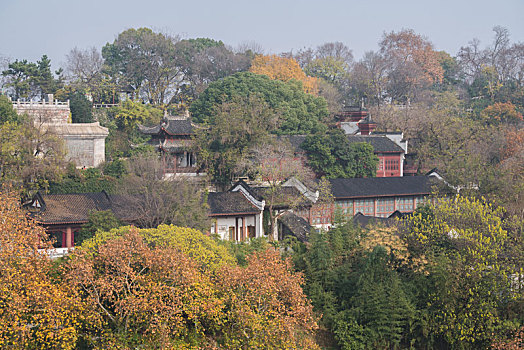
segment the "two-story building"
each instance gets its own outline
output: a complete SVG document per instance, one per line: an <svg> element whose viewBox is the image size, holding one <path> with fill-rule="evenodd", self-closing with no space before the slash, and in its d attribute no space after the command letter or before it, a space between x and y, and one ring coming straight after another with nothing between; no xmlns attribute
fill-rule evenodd
<svg viewBox="0 0 524 350"><path fill-rule="evenodd" d="M149 144L153 145L161 155L161 159L164 166L164 174L168 177L178 174L191 175L201 175L197 168L196 155L191 151L192 137L194 135L196 126L191 121L188 115L175 117L166 115L163 119L160 124L151 127L139 126L140 132L151 137Z"/></svg>

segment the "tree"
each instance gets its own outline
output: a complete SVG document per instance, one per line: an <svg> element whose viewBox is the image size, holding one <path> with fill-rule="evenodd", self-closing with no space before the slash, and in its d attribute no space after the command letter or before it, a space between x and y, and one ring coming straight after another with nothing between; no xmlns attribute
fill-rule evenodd
<svg viewBox="0 0 524 350"><path fill-rule="evenodd" d="M315 95L318 93L318 89L316 79L307 76L294 59L290 58L281 57L274 55L265 56L263 55L257 55L253 60L249 71L256 74L262 74L267 76L271 79L274 79L286 82L292 79L302 82L304 92Z"/></svg>
<svg viewBox="0 0 524 350"><path fill-rule="evenodd" d="M116 218L111 210L107 210L97 211L94 210L89 212L88 217L88 222L83 225L77 236L75 236L75 244L80 245L84 241L93 237L99 230L104 232L122 226L119 220Z"/></svg>
<svg viewBox="0 0 524 350"><path fill-rule="evenodd" d="M0 125L5 123L8 122L15 123L15 124L20 122L20 118L18 114L14 109L11 101L5 96L0 96Z"/></svg>
<svg viewBox="0 0 524 350"><path fill-rule="evenodd" d="M481 117L485 119L487 123L491 124L496 123L517 123L523 120L523 115L519 114L514 105L510 102L502 103L498 102L484 109L481 113Z"/></svg>
<svg viewBox="0 0 524 350"><path fill-rule="evenodd" d="M312 338L312 334L318 327L312 312L312 308L301 287L303 280L301 274L294 272L290 259L282 260L277 251L271 250L252 254L248 259L248 265L244 267L222 268L218 288L224 297L226 316L224 328L231 330L223 336L225 347L234 349L243 348L272 349L320 349Z"/></svg>
<svg viewBox="0 0 524 350"><path fill-rule="evenodd" d="M208 87L190 107L190 111L193 116L193 120L199 123L210 125L214 123L216 109L221 103L234 101L235 98L248 98L253 95L265 101L269 107L280 113L279 133L286 134L308 134L325 130L325 126L320 122L328 113L325 100L303 92L300 82L295 81L283 82L269 79L268 77L247 72L241 72L212 83Z"/></svg>
<svg viewBox="0 0 524 350"><path fill-rule="evenodd" d="M383 56L374 52L366 52L362 60L354 65L351 74L350 85L354 93L356 101L366 100L369 105L373 105L380 106L386 94L386 88L388 80L387 65Z"/></svg>
<svg viewBox="0 0 524 350"><path fill-rule="evenodd" d="M394 348L399 346L403 337L407 334L414 315L414 308L403 289L400 279L397 273L389 268L390 257L382 246L376 246L363 261L363 266L356 285L357 291L351 303L355 307L338 315L335 326L335 333L345 349L353 349L349 344L361 342L360 347L365 346L369 348Z"/></svg>
<svg viewBox="0 0 524 350"><path fill-rule="evenodd" d="M504 212L503 208L498 208L483 200L479 200L457 197L454 201L444 200L438 201L427 210L418 212L406 221L405 232L410 251L415 255L423 253L426 257L430 257L429 272L435 276L431 289L428 308L432 328L435 333L440 334L451 344L469 345L472 349L489 346L493 333L504 330L503 310L512 309L514 300L522 300L522 291L518 288L511 288L511 276L515 276L517 267L506 258L510 247L510 233L505 229Z"/></svg>
<svg viewBox="0 0 524 350"><path fill-rule="evenodd" d="M261 99L253 95L247 98L235 97L230 101L217 105L213 117L213 123L209 128L198 131L195 140L194 146L200 166L206 169L214 181L227 186L236 175L242 174L239 165L247 155L248 150L255 145L268 139L271 132L276 130L278 123L278 114Z"/></svg>
<svg viewBox="0 0 524 350"><path fill-rule="evenodd" d="M45 252L41 252L41 248L51 248L50 243L45 238L47 236L43 228L28 220L25 212L21 209L19 200L13 191L4 186L0 192L0 247L0 270L0 346L6 349L22 349L51 348L74 349L78 341L82 336L82 325L85 320L85 312L79 299L68 286L53 278L52 264ZM90 319L91 324L94 328L98 322L94 319Z"/></svg>
<svg viewBox="0 0 524 350"><path fill-rule="evenodd" d="M55 93L62 85L61 77L62 71L60 70L54 73L59 77L55 79L51 71L50 64L50 59L44 54L40 60L35 63L25 60L12 62L8 65L8 69L3 71L2 74L8 80L4 85L11 89L11 94L14 99L26 98L31 99L35 97L44 99L46 95Z"/></svg>
<svg viewBox="0 0 524 350"><path fill-rule="evenodd" d="M291 145L277 141L272 143L259 143L253 146L244 161L243 166L251 177L268 184L268 186L263 193L263 195L270 218L271 239L278 240L278 229L277 220L287 209L296 207L304 203L305 197L299 193L289 193L284 186L285 181L294 178L302 182L305 182L312 179L313 175L310 170L304 166L302 159L295 157Z"/></svg>
<svg viewBox="0 0 524 350"><path fill-rule="evenodd" d="M113 78L122 91L131 90L135 99L141 99L156 106L169 105L178 92L178 85L180 78L180 70L176 63L176 56L175 43L177 39L161 33L156 33L147 27L137 29L129 29L121 33L112 44L108 43L102 48L102 55L105 61L105 72Z"/></svg>
<svg viewBox="0 0 524 350"><path fill-rule="evenodd" d="M151 228L163 224L172 224L204 230L208 230L210 225L207 213L207 207L206 198L198 184L186 178L180 177L171 177L164 180L163 165L155 154L144 157L132 157L129 162L129 173L125 176L120 184L118 192L126 199L126 207L121 210L126 210L131 207L134 215L134 221L141 227Z"/></svg>
<svg viewBox="0 0 524 350"><path fill-rule="evenodd" d="M317 134L308 136L301 146L307 153L308 165L320 176L325 176L329 178L371 177L375 176L378 162L378 158L374 153L373 147L369 144L365 143L354 143L350 144L345 134L338 129L334 129L325 134Z"/></svg>
<svg viewBox="0 0 524 350"><path fill-rule="evenodd" d="M282 260L277 251L271 250L256 253L249 257L245 267L236 266L235 262L226 249L211 238L191 229L163 225L156 229L137 229L133 227L125 227L107 232L100 232L77 249L67 263L67 279L93 312L93 317L104 319L105 329L97 338L99 343L113 347L160 346L175 348L217 347L227 349L250 348L270 349L277 348L299 348L318 349L312 338L317 327L309 303L301 288L301 275L294 272L289 260Z"/></svg>
<svg viewBox="0 0 524 350"><path fill-rule="evenodd" d="M184 76L184 81L181 87L182 90L178 100L186 107L203 92L209 83L225 77L240 71L244 71L248 69L251 61L251 56L244 53L235 53L226 47L222 41L216 41L212 39L204 38L182 40L175 44L178 64L181 68Z"/></svg>
<svg viewBox="0 0 524 350"><path fill-rule="evenodd" d="M90 123L94 121L93 114L93 106L92 102L88 100L85 94L82 90L74 90L71 86L67 86L59 90L58 90L55 97L60 100L64 101L68 99L70 104L71 118L73 123Z"/></svg>
<svg viewBox="0 0 524 350"><path fill-rule="evenodd" d="M134 130L139 124L144 125L152 125L159 124L162 117L162 111L149 105L146 105L138 101L136 102L129 100L126 101L116 108L115 119L118 127L122 130L130 132Z"/></svg>
<svg viewBox="0 0 524 350"><path fill-rule="evenodd" d="M100 342L108 344L112 347L135 347L139 345L170 347L187 347L197 340L205 341L203 335L207 327L212 325L219 318L221 306L214 292L210 279L203 272L199 271L195 263L179 250L169 246L149 246L136 228L128 228L128 232L101 243L92 249L79 249L68 263L68 280L84 298L86 303L94 310L95 317L101 317L111 330Z"/></svg>
<svg viewBox="0 0 524 350"><path fill-rule="evenodd" d="M9 183L23 190L25 196L30 196L39 189L48 187L50 181L57 181L61 178L64 168L64 151L62 141L55 135L42 125L35 124L27 118L19 118L12 120L15 112L10 102L4 100L1 119L12 119L0 124L0 183Z"/></svg>
<svg viewBox="0 0 524 350"><path fill-rule="evenodd" d="M433 49L433 45L427 40L413 31L414 30L405 29L399 32L385 33L380 43L380 52L383 56L387 64L388 69L389 85L388 91L390 96L395 100L406 102L411 98L416 98L418 90L437 82L441 82L443 77L443 69L439 62L439 54Z"/></svg>

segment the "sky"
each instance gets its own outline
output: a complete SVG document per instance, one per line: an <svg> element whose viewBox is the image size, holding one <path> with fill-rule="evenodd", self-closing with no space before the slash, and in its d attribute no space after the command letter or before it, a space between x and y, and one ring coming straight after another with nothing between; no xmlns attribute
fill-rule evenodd
<svg viewBox="0 0 524 350"><path fill-rule="evenodd" d="M99 48L109 42L113 42L119 33L130 28L148 27L154 30L180 35L184 38L209 37L223 42L234 47L247 42L255 42L268 53L296 51L302 48L315 47L326 42L341 41L349 47L358 61L366 51L377 50L379 41L384 33L408 28L428 38L438 50L444 50L453 55L474 38L479 38L482 47L488 45L493 37L492 28L498 24L510 30L512 42L524 42L524 0L355 0L266 0L262 1L236 0L113 0L0 0L0 58L35 61L45 54L51 58L53 69L62 66L69 51L75 47L83 49L93 46Z"/></svg>

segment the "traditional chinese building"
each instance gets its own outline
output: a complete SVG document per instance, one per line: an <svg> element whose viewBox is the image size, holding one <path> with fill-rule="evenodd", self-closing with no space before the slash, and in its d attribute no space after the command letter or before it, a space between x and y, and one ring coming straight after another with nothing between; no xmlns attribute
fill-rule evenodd
<svg viewBox="0 0 524 350"><path fill-rule="evenodd" d="M89 212L96 211L111 210L119 220L129 223L133 222L133 215L124 210L126 207L125 198L120 196L110 195L104 191L96 193L64 194L43 194L39 192L35 195L30 203L26 207L29 211L30 215L39 225L43 226L54 241L54 246L58 248L69 248L74 247L76 234L80 231L81 227L89 221Z"/></svg>
<svg viewBox="0 0 524 350"><path fill-rule="evenodd" d="M160 125L150 127L142 126L138 126L141 133L151 136L149 143L155 147L161 154L161 158L164 166L164 171L165 175L170 176L177 174L198 175L197 163L195 154L191 152L192 138L196 126L191 121L188 116L175 117L166 115L163 119Z"/></svg>
<svg viewBox="0 0 524 350"><path fill-rule="evenodd" d="M387 218L396 212L403 214L411 213L418 207L425 204L430 196L436 189L444 184L438 174L432 174L424 176L390 177L335 179L329 179L331 192L334 198L334 204L315 204L309 208L304 208L296 211L297 215L301 216L313 226L326 229L333 224L336 210L345 218L350 219L359 213L365 216Z"/></svg>

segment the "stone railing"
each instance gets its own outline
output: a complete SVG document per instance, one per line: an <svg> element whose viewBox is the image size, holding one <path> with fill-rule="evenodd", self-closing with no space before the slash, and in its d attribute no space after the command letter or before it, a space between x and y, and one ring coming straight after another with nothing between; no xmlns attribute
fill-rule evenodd
<svg viewBox="0 0 524 350"><path fill-rule="evenodd" d="M75 248L54 248L52 249L39 249L39 252L44 253L48 255L50 259L55 259L59 258L64 257L69 254L69 252L73 250Z"/></svg>

